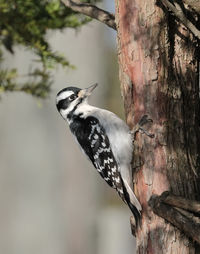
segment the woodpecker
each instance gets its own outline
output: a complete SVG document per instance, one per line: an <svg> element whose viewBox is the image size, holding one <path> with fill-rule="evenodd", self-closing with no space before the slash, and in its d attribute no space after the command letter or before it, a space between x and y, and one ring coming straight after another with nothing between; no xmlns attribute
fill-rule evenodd
<svg viewBox="0 0 200 254"><path fill-rule="evenodd" d="M142 207L141 206L133 191L132 181L131 164L133 152L133 140L136 132L140 131L147 134L148 136L153 137L153 135L144 130L141 126L152 119L148 119L147 115L143 116L141 120L133 131L131 132L126 123L113 113L107 110L95 107L88 104L88 98L97 85L96 83L88 88L82 89L75 87L68 87L61 90L56 97L56 105L58 110L61 115L68 123L71 131L83 151L101 176L111 187L115 189L124 202L128 205L134 216L137 226L140 219Z"/></svg>

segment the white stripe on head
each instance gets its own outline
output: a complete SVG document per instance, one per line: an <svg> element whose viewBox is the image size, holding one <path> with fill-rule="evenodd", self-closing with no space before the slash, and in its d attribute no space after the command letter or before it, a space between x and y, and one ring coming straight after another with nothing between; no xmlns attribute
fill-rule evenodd
<svg viewBox="0 0 200 254"><path fill-rule="evenodd" d="M70 103L68 108L64 109L62 109L61 108L60 113L65 120L69 120L67 118L67 116L75 107L77 103L77 99L76 99Z"/></svg>
<svg viewBox="0 0 200 254"><path fill-rule="evenodd" d="M57 103L61 100L65 99L71 95L75 93L72 91L63 91L63 92L59 94L56 98L56 101Z"/></svg>

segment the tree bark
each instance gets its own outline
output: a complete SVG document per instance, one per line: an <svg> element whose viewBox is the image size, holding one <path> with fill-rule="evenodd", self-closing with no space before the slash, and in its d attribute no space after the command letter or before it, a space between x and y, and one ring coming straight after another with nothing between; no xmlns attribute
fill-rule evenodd
<svg viewBox="0 0 200 254"><path fill-rule="evenodd" d="M154 140L138 133L135 148L133 164L134 172L135 192L143 207L141 228L136 231L137 247L137 253L167 254L172 253L188 254L197 252L197 247L189 238L163 219L154 214L148 202L152 195L160 195L165 191L169 191L175 195L194 200L200 200L200 186L199 181L200 171L199 167L200 159L200 125L198 73L198 54L193 35L181 24L168 13L164 6L157 6L155 0L116 0L116 19L118 42L118 53L121 87L127 121L130 127L137 123L143 114L148 114L154 121L151 131L155 134Z"/></svg>

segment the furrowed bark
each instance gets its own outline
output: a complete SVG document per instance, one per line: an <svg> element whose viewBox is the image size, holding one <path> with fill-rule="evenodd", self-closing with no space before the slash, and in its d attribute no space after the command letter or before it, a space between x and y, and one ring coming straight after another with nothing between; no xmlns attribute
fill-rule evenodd
<svg viewBox="0 0 200 254"><path fill-rule="evenodd" d="M188 5L195 10L195 11L200 12L200 1L194 0L183 0L183 4L184 3Z"/></svg>
<svg viewBox="0 0 200 254"><path fill-rule="evenodd" d="M118 36L118 52L121 87L127 120L130 128L139 121L142 115L147 114L154 120L151 130L155 135L154 140L138 133L133 162L133 167L135 171L135 192L141 202L143 210L142 217L142 227L136 232L137 246L137 253L167 254L172 253L195 253L196 246L187 236L158 216L154 214L148 202L152 195L157 195L170 190L173 194L194 200L200 200L199 168L200 148L199 125L200 121L198 75L198 55L195 45L195 40L182 24L169 14L163 6L157 6L155 0L116 0L116 20Z"/></svg>
<svg viewBox="0 0 200 254"><path fill-rule="evenodd" d="M175 16L176 17L193 33L196 37L197 38L200 40L200 30L195 26L193 24L184 14L184 13L181 8L179 4L176 3L175 6L169 1L167 0L161 0L161 1L165 6L169 8L170 12L171 10Z"/></svg>

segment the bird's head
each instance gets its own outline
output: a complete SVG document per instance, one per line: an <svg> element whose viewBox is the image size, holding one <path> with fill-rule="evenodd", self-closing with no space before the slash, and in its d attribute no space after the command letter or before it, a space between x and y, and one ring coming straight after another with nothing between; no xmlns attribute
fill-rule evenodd
<svg viewBox="0 0 200 254"><path fill-rule="evenodd" d="M91 95L92 91L96 88L98 84L97 83L85 89L81 89L76 87L69 87L65 88L58 92L57 96L56 97L56 105L58 110L62 117L66 120L70 118L71 116L75 111L76 110L84 104L88 103L87 102L88 97Z"/></svg>

